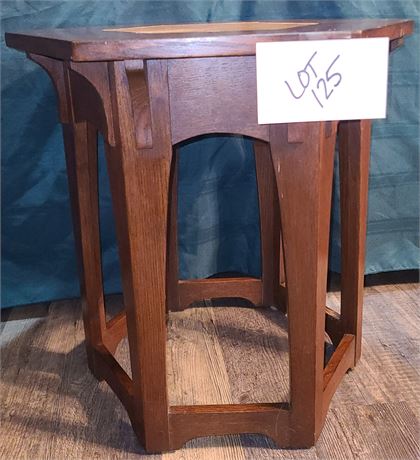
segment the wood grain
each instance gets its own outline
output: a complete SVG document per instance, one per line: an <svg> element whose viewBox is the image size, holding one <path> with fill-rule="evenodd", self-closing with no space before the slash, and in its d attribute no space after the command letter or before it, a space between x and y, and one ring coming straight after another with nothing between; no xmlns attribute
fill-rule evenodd
<svg viewBox="0 0 420 460"><path fill-rule="evenodd" d="M94 348L103 343L103 338L106 332L105 309L103 294L99 224L98 183L97 133L93 126L86 122L63 125L63 133L66 155L66 162L68 174L70 196L72 205L73 223L78 258L81 290L89 367L97 378L101 378L101 373L98 365L95 361Z"/></svg>
<svg viewBox="0 0 420 460"><path fill-rule="evenodd" d="M406 403L379 403L371 405L345 406L332 410L326 424L325 430L322 435L316 449L318 458L335 460L339 459L346 460L350 458L363 458L376 460L389 459L402 460L415 459L419 457L420 451L418 441L418 423L411 407ZM334 449L334 453L331 453L332 445L338 437L342 440Z"/></svg>
<svg viewBox="0 0 420 460"><path fill-rule="evenodd" d="M151 120L150 111L149 96L144 67L144 61L129 61L126 63L127 75L127 79L129 87L131 99L131 104L133 113L136 136L136 143L138 148L152 148L152 142Z"/></svg>
<svg viewBox="0 0 420 460"><path fill-rule="evenodd" d="M216 32L205 30L208 26L204 23L201 32L138 34L117 31L104 32L102 27L36 30L6 33L6 45L28 52L52 57L63 60L82 61L100 61L134 59L156 59L221 56L248 56L255 55L255 42L318 39L346 39L350 38L388 36L393 41L412 33L414 22L409 20L364 19L342 20L310 20L290 20L290 22L301 23L300 27L289 29L244 31L226 31ZM315 25L307 25L308 21Z"/></svg>
<svg viewBox="0 0 420 460"><path fill-rule="evenodd" d="M240 134L268 141L268 126L257 124L257 104L255 56L240 57L211 58L197 59L178 59L169 61L169 70L172 140L173 144L202 134L215 133L221 133ZM230 78L225 78L228 73Z"/></svg>
<svg viewBox="0 0 420 460"><path fill-rule="evenodd" d="M242 277L240 278L213 278L190 280L180 280L178 284L179 305L183 308L187 307L192 303L196 301L220 298L226 298L230 297L247 299L256 306L262 305L262 283L260 279L248 277Z"/></svg>
<svg viewBox="0 0 420 460"><path fill-rule="evenodd" d="M182 309L179 292L179 268L178 245L178 187L179 165L179 150L174 147L170 175L168 225L169 229L168 233L167 264L166 271L168 296L167 305L167 310L177 311Z"/></svg>
<svg viewBox="0 0 420 460"><path fill-rule="evenodd" d="M72 98L72 106L74 117L76 122L87 121L94 125L102 134L107 142L112 145L115 145L115 140L113 114L111 108L111 92L107 64L105 63L75 63L73 62L69 64L70 69L69 74Z"/></svg>
<svg viewBox="0 0 420 460"><path fill-rule="evenodd" d="M165 352L166 334L167 287L166 280L169 187L172 146L170 142L169 103L167 76L167 62L149 61L144 68L149 82L150 113L152 124L152 138L153 148L137 150L129 87L124 63L110 63L110 70L115 118L119 121L117 132L118 145L115 149L107 144L107 158L119 246L126 311L134 390L132 414L136 414L133 426L149 453L169 449L169 442Z"/></svg>
<svg viewBox="0 0 420 460"><path fill-rule="evenodd" d="M311 447L321 431L330 400L347 369L359 359L361 347L362 293L370 124L364 121L342 122L340 132L340 157L343 272L340 316L325 308L333 160L337 121L263 126L256 122L255 42L260 41L325 38L385 36L398 45L412 29L412 21L361 20L353 21L321 21L311 24L298 21L292 32L285 23L238 23L151 28L145 33L88 29L6 34L7 45L23 49L50 74L58 94L64 137L77 247L79 253L82 300L88 362L97 379L105 379L126 408L134 430L149 454L178 448L192 437L256 432L267 435L280 446ZM266 302L287 311L289 336L290 402L217 405L170 405L168 399L166 342L168 310L183 308L194 300L222 297L245 297L258 306ZM222 132L256 137L256 161L261 217L263 279L241 278L178 281L176 224L177 212L176 196L177 176L173 145L197 135ZM98 208L97 159L97 130L104 135L122 273L125 308L107 321L102 282ZM130 373L126 372L113 355L127 332L130 356ZM324 370L324 325L338 347ZM275 355L271 349L265 359L270 360Z"/></svg>
<svg viewBox="0 0 420 460"><path fill-rule="evenodd" d="M57 95L57 102L59 111L59 115L61 123L69 123L71 120L71 106L70 95L68 89L67 81L68 77L66 73L66 64L63 62L56 62L58 61L45 56L28 53L28 58L34 61L44 69L50 77Z"/></svg>
<svg viewBox="0 0 420 460"><path fill-rule="evenodd" d="M341 269L342 279L341 288L342 292L341 301L341 323L343 332L355 335L356 340L354 365L360 359L361 349L362 316L363 296L363 287L365 260L365 248L367 217L368 193L368 184L371 132L371 121L366 119L361 121L347 121L339 123L339 155L341 242Z"/></svg>
<svg viewBox="0 0 420 460"><path fill-rule="evenodd" d="M269 144L264 142L254 141L255 166L256 172L259 203L260 225L261 253L261 267L263 287L263 304L267 306L276 306L286 313L286 299L280 284L284 282L283 249L281 240L280 223L280 214L276 181L271 157Z"/></svg>
<svg viewBox="0 0 420 460"><path fill-rule="evenodd" d="M168 329L167 360L168 364L168 400L170 405L215 404L228 404L234 402L232 398L229 379L221 348L214 325L215 312L210 308L197 309L193 308L179 313L173 313L169 314ZM244 458L238 435L220 438L217 446L205 440L207 438L194 439L187 443L187 448L178 451L173 454L164 454L164 458L189 460L204 456L210 460L214 458ZM204 455L202 450L203 441L206 445Z"/></svg>
<svg viewBox="0 0 420 460"><path fill-rule="evenodd" d="M284 251L289 329L291 411L291 446L312 446L319 435L322 425L322 404L324 353L325 314L330 213L334 148L334 136L326 136L325 123L301 123L305 138L297 139L295 135L290 139L290 125L270 125L270 145L276 179L281 218ZM300 177L299 184L294 178Z"/></svg>
<svg viewBox="0 0 420 460"><path fill-rule="evenodd" d="M223 359L226 364L228 376L231 383L232 401L236 403L277 403L290 401L288 340L286 318L275 309L268 308L250 309L230 307L231 308L219 308L214 313L214 327L217 338L222 348Z"/></svg>
<svg viewBox="0 0 420 460"><path fill-rule="evenodd" d="M347 371L351 366L354 355L355 341L355 337L349 334L345 334L328 362L327 366L324 368L323 379L322 413L324 418L326 417L330 402L336 390Z"/></svg>
<svg viewBox="0 0 420 460"><path fill-rule="evenodd" d="M39 311L35 305L25 308L28 319L22 318L21 308L11 309L7 321L3 322L0 338L2 369L0 396L1 411L0 458L60 458L65 451L69 458L92 458L157 459L162 457L146 455L140 447L131 427L125 410L107 384L97 382L85 367L84 335L80 301L53 302ZM333 399L324 429L315 447L307 450L293 450L277 449L267 437L248 435L201 438L188 442L182 450L162 455L167 460L261 459L336 460L382 460L386 459L415 460L419 457L418 433L420 398L419 391L420 375L411 364L418 359L418 349L410 345L420 334L417 305L420 288L414 284L369 287L365 289L364 353L357 367L345 376ZM240 328L230 343L225 335L232 322L230 310L219 307L194 309L170 314L167 351L168 357L168 381L171 404L234 403L233 395L247 394L247 400L257 400L264 387L269 394L276 391L268 379L280 372L288 373L287 360L266 360L267 367L263 374L256 369L261 385L249 386L249 380L236 378L236 373L229 374L233 360L238 368L250 369L263 351L258 341L240 339ZM254 315L249 331L241 324L245 334L267 327L267 320L257 311L245 309ZM116 357L130 375L128 345L126 339L118 347ZM338 300L335 294L328 294L328 304L334 306ZM120 309L116 302L112 302L112 315ZM230 355L234 354L229 365L225 358Z"/></svg>

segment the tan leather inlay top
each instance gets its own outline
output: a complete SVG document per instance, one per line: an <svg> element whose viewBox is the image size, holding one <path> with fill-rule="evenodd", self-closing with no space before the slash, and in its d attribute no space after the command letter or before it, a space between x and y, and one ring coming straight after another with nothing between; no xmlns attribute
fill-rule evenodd
<svg viewBox="0 0 420 460"><path fill-rule="evenodd" d="M144 26L120 28L111 28L103 29L103 31L110 32L124 32L140 34L179 33L221 32L247 31L278 30L287 29L312 25L316 25L316 22L231 22L225 23L208 23L186 24L160 25Z"/></svg>

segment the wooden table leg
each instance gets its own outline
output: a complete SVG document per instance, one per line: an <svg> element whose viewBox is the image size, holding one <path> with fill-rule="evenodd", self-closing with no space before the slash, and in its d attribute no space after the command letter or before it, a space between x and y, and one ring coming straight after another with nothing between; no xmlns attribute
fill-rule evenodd
<svg viewBox="0 0 420 460"><path fill-rule="evenodd" d="M276 182L271 157L269 143L255 140L254 144L255 164L257 180L259 204L260 222L261 260L261 273L263 294L261 303L265 306L275 306L280 308L284 312L286 311L285 298L285 289L280 285L284 280L284 274L282 268L283 250L281 242L280 221L278 198Z"/></svg>
<svg viewBox="0 0 420 460"><path fill-rule="evenodd" d="M63 130L69 186L72 208L74 232L79 262L79 269L83 315L88 363L92 372L98 379L102 378L99 365L95 362L95 349L103 343L106 332L106 322L102 282L99 219L98 188L97 143L97 133L95 128L87 122L69 124L63 124Z"/></svg>
<svg viewBox="0 0 420 460"><path fill-rule="evenodd" d="M144 70L148 87L148 95L152 132L152 145L148 148L138 148L136 142L136 128L134 121L128 79L124 62L110 63L110 80L113 98L113 111L118 124L116 128L116 147L107 146L107 157L122 272L124 298L126 310L133 385L133 407L130 412L134 428L147 452L161 452L169 449L168 411L166 373L166 315L167 293L166 275L169 186L172 151L170 128L166 61L148 61Z"/></svg>
<svg viewBox="0 0 420 460"><path fill-rule="evenodd" d="M341 210L341 325L343 333L354 334L356 339L354 365L359 360L361 352L363 290L365 259L365 248L367 217L369 160L370 154L371 126L370 120L340 121L339 129L340 206Z"/></svg>
<svg viewBox="0 0 420 460"><path fill-rule="evenodd" d="M179 268L178 245L178 179L179 157L179 149L175 149L173 153L173 159L171 169L169 200L169 221L168 244L167 282L168 293L167 308L168 311L178 311L183 309L180 304L179 289L178 285L179 281Z"/></svg>
<svg viewBox="0 0 420 460"><path fill-rule="evenodd" d="M284 125L271 125L270 130L270 144L277 184L281 215L287 289L289 330L291 411L290 418L290 447L312 447L322 428L322 408L325 314L330 215L336 123L315 122Z"/></svg>
<svg viewBox="0 0 420 460"><path fill-rule="evenodd" d="M103 355L113 354L122 337L126 334L125 312L122 312L106 323L106 316L103 289L99 223L97 133L99 125L112 138L112 129L100 122L107 119L102 117L104 106L100 93L109 93L109 89L103 83L99 67L107 64L89 63L77 67L81 72L77 85L71 78L71 64L52 58L31 53L27 56L46 70L56 89L60 119L63 129L70 197L73 217L74 234L78 259L83 315L88 363L93 374L100 380L106 377L107 371L103 365ZM99 93L93 83L99 82ZM88 106L90 111L83 111ZM90 104L82 104L87 100ZM80 102L83 106L81 111Z"/></svg>

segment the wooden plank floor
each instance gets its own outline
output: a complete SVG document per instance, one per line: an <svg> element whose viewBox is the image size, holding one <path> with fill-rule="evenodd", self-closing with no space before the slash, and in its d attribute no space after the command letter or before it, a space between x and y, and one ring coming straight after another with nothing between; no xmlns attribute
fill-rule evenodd
<svg viewBox="0 0 420 460"><path fill-rule="evenodd" d="M417 284L400 284L365 288L363 357L356 369L347 374L333 399L324 430L316 446L307 450L277 450L269 439L256 435L203 438L191 441L179 451L159 456L145 456L133 433L124 409L105 383L98 383L87 370L79 301L74 300L49 303L8 310L1 325L1 394L0 459L22 459L161 458L169 460L218 459L250 460L267 459L360 459L373 460L420 459L418 422L420 418L419 335L419 306L420 290ZM287 340L284 318L275 310L208 306L170 315L168 339L168 378L171 404L236 403L258 401L283 401L288 399ZM117 356L124 367L129 370L126 341L119 345ZM111 312L117 310L122 299L114 297L108 301ZM339 302L338 293L330 293L328 305L336 308Z"/></svg>

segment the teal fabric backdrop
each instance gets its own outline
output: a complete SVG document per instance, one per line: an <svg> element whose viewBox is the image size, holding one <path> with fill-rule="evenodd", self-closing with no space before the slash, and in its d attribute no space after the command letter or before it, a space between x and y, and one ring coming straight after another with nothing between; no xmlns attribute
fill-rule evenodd
<svg viewBox="0 0 420 460"><path fill-rule="evenodd" d="M417 0L386 1L382 0L293 1L208 1L3 1L2 10L2 101L2 306L8 306L75 296L79 295L62 141L54 91L46 73L20 53L4 46L4 32L22 29L126 24L222 21L291 18L358 18L363 17L419 19L419 4ZM256 275L260 273L258 215L255 175L251 140L226 136L206 138L183 146L180 155L179 214L180 230L179 238L181 275L185 278L205 277L218 272L235 271ZM374 123L372 149L366 272L372 272L419 268L418 228L419 224L419 33L417 29L414 35L406 40L406 45L392 54L389 87L388 119ZM100 175L102 243L106 292L117 292L121 289L110 198L105 165L101 154ZM338 194L335 189L331 244L331 269L339 272Z"/></svg>

